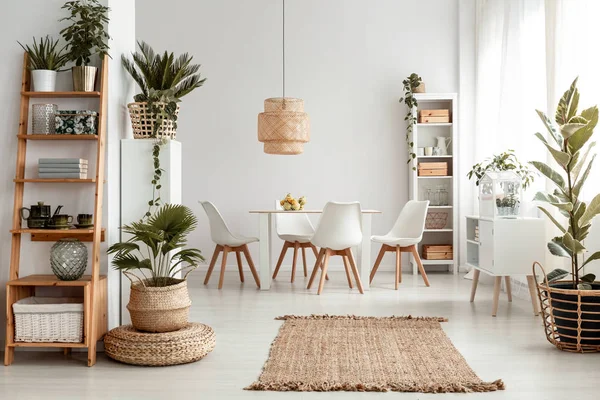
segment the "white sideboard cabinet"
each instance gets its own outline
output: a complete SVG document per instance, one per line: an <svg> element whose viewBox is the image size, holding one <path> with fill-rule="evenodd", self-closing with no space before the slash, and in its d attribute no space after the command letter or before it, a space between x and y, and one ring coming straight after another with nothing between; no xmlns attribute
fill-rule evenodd
<svg viewBox="0 0 600 400"><path fill-rule="evenodd" d="M535 316L539 314L539 306L535 289L535 279L532 274L532 265L534 261L543 262L545 257L546 243L545 223L543 219L537 218L486 218L475 216L468 216L466 221L467 245L467 265L474 269L472 288L470 302L474 301L479 276L481 271L494 277L494 292L492 316L496 316L502 279L505 279L508 301L512 301L510 277L514 275L526 275Z"/></svg>

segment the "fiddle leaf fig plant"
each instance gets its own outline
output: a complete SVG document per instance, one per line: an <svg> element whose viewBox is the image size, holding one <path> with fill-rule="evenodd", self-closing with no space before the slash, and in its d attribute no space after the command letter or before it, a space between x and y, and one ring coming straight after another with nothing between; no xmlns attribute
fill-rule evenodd
<svg viewBox="0 0 600 400"><path fill-rule="evenodd" d="M416 155L414 151L413 130L414 125L417 123L417 116L416 112L418 105L417 99L414 96L415 89L422 83L421 77L415 73L413 73L403 81L404 97L399 98L399 102L406 104L408 110L404 120L407 121L406 135L406 139L408 151L408 156L407 164L411 164L416 159ZM412 169L416 171L416 167L413 164Z"/></svg>
<svg viewBox="0 0 600 400"><path fill-rule="evenodd" d="M566 224L561 224L546 208L539 206L540 210L545 213L562 234L548 242L548 248L551 254L570 259L571 272L559 269L549 273L547 278L550 283L570 276L573 289L592 290L591 284L595 279L594 274L581 275L581 270L590 262L600 259L600 252L596 252L588 256L584 263L579 259L587 251L583 243L589 233L592 219L600 213L600 194L598 194L587 204L579 198L582 189L592 169L596 155L591 154L596 142L588 143L598 122L598 107L594 106L584 110L578 115L579 92L577 88L577 78L559 101L555 116L556 127L549 117L541 111L536 110L548 132L548 139L540 133L535 133L560 168L554 169L544 162L534 161L530 162L539 172L552 182L555 187L552 193L537 192L535 200L546 203L556 208L566 220Z"/></svg>
<svg viewBox="0 0 600 400"><path fill-rule="evenodd" d="M474 176L476 180L476 186L479 186L481 180L487 172L509 171L514 171L521 179L521 184L523 189L527 189L530 184L534 181L535 176L535 172L530 169L528 165L521 163L518 159L513 150L510 149L502 153L492 156L492 158L488 158L481 162L473 165L472 170L468 172L467 177L471 180Z"/></svg>

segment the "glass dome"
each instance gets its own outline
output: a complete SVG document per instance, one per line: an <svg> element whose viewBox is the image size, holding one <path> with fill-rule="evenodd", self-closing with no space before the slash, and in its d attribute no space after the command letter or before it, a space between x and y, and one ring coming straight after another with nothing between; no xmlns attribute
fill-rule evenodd
<svg viewBox="0 0 600 400"><path fill-rule="evenodd" d="M520 216L521 190L521 179L514 171L499 171L497 172L487 172L481 180L479 184L479 208L481 217L494 218L516 218Z"/></svg>

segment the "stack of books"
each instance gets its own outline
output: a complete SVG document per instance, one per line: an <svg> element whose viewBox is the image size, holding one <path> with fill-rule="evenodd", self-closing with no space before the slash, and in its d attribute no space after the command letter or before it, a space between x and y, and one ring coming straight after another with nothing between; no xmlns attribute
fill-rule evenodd
<svg viewBox="0 0 600 400"><path fill-rule="evenodd" d="M88 164L88 160L75 158L42 158L38 160L38 174L40 178L51 179L63 178L64 179L87 179Z"/></svg>

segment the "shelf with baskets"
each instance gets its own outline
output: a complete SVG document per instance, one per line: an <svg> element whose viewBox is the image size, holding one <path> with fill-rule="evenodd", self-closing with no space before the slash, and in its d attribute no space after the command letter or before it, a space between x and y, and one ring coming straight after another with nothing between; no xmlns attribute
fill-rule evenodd
<svg viewBox="0 0 600 400"><path fill-rule="evenodd" d="M7 298L6 338L4 365L10 365L14 360L16 347L45 347L64 348L66 352L73 348L87 348L87 366L95 365L97 341L107 332L107 278L100 274L100 244L104 239L105 231L96 221L102 221L102 208L105 156L108 60L106 55L101 63L99 91L87 92L30 92L30 72L27 68L28 58L26 53L23 60L19 128L18 132L13 216L11 234L12 239L9 278L6 294ZM84 229L31 229L23 227L20 212L22 207L26 183L58 184L55 190L61 190L61 184L85 183L92 184L95 189L93 210L94 224ZM30 234L31 242L55 242L61 239L77 239L82 242L91 242L91 274L76 280L61 280L53 275L33 275L23 276L19 269L24 235ZM25 178L27 142L32 141L56 141L60 143L71 140L95 143L96 164L95 171L89 179L47 178ZM95 98L99 100L97 114L97 134L50 134L28 133L30 98ZM36 289L41 287L63 288L70 287L79 295L63 302L51 298L36 298ZM68 335L63 333L66 326Z"/></svg>
<svg viewBox="0 0 600 400"><path fill-rule="evenodd" d="M458 233L455 225L457 217L457 179L454 173L457 169L457 151L456 138L458 133L457 114L457 93L416 93L415 97L419 105L413 112L417 115L418 121L414 126L411 140L417 155L413 162L415 169L409 168L409 199L414 200L429 200L430 204L422 242L418 246L424 266L437 267L456 274L458 270ZM417 265L412 259L413 274L417 274ZM427 121L444 121L442 122L425 122ZM427 259L434 257L438 259Z"/></svg>

